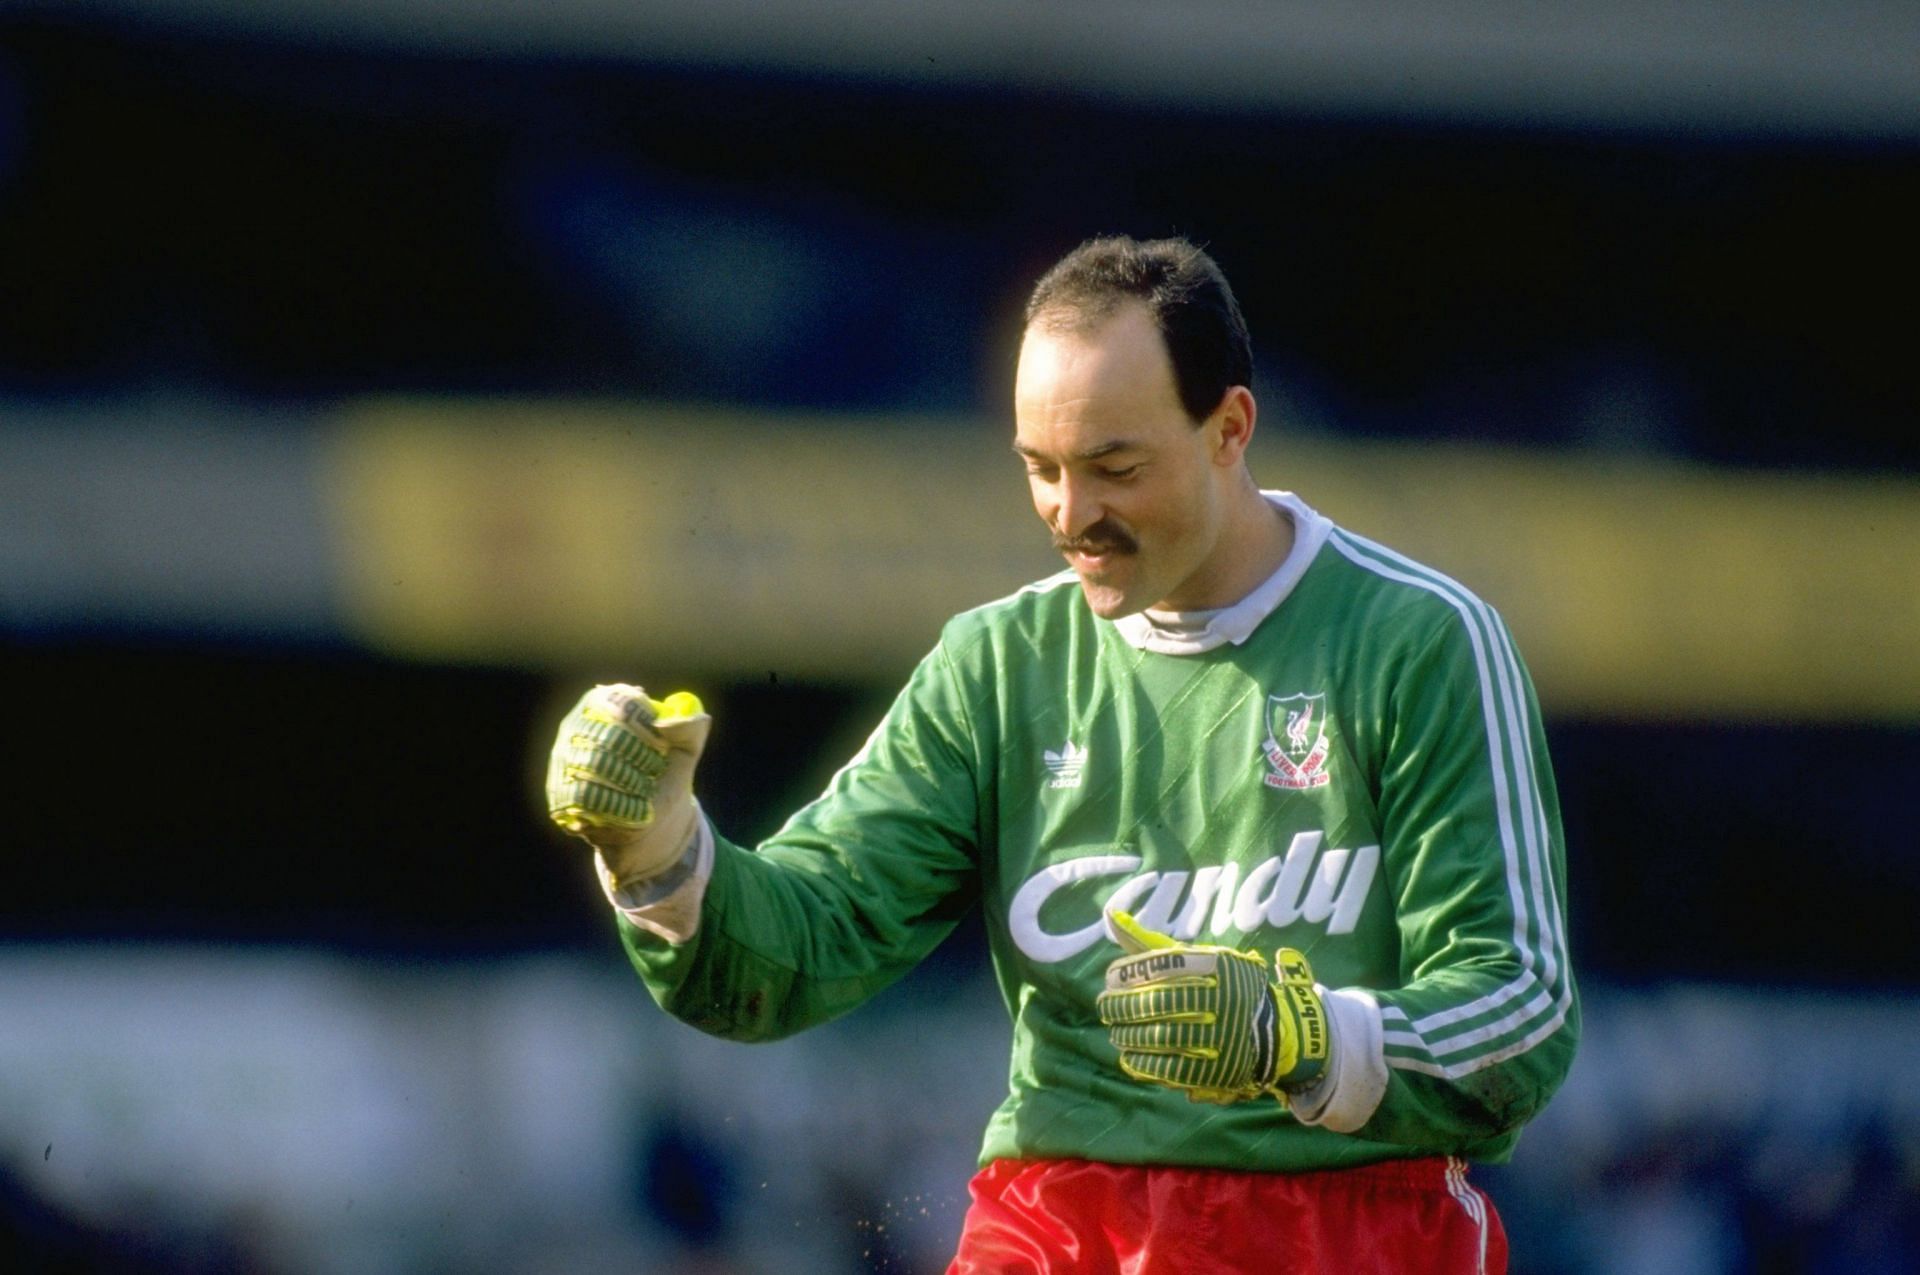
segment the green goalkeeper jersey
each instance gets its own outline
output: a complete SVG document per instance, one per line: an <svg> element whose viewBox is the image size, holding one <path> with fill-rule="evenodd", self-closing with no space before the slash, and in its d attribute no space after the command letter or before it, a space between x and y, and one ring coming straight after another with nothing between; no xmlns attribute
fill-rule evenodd
<svg viewBox="0 0 1920 1275"><path fill-rule="evenodd" d="M663 1007L705 1031L748 1041L775 1038L843 1013L900 977L980 904L1014 1034L1008 1096L988 1124L982 1159L1057 1157L1294 1172L1439 1152L1500 1161L1567 1072L1578 1033L1578 1007L1564 939L1563 835L1531 682L1498 615L1454 581L1329 523L1293 497L1268 493L1295 520L1296 548L1275 578L1239 607L1165 631L1146 615L1111 623L1093 615L1069 572L952 619L861 751L777 834L751 852L715 836L697 932L678 945L623 920L620 929L635 966ZM1368 1030L1344 1029L1335 1046L1380 1077L1356 1127L1338 1133L1264 1099L1216 1108L1123 1075L1094 1007L1107 964L1121 953L1102 926L1109 907L1178 938L1258 950L1300 948L1323 986L1365 1008Z"/></svg>

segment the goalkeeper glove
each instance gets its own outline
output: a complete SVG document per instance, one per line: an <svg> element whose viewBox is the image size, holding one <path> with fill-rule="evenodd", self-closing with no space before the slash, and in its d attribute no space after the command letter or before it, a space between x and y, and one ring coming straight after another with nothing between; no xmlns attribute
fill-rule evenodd
<svg viewBox="0 0 1920 1275"><path fill-rule="evenodd" d="M654 702L638 686L598 685L585 694L561 723L549 759L546 784L549 817L561 828L584 838L598 850L604 870L616 886L658 874L679 860L694 834L696 817L691 782L712 721L696 697L683 691Z"/></svg>
<svg viewBox="0 0 1920 1275"><path fill-rule="evenodd" d="M1097 997L1097 1011L1120 1055L1120 1068L1135 1079L1183 1090L1194 1101L1229 1103L1272 1093L1285 1105L1288 1095L1313 1085L1327 1069L1331 1038L1326 1011L1303 953L1283 947L1273 956L1277 981L1270 981L1265 961L1256 954L1222 946L1185 944L1145 928L1123 910L1110 913L1113 930L1129 953L1108 965L1105 990Z"/></svg>

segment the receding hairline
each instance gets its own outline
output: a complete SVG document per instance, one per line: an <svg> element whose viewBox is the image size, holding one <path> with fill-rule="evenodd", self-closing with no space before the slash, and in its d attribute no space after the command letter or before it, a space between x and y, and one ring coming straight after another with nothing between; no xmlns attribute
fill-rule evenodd
<svg viewBox="0 0 1920 1275"><path fill-rule="evenodd" d="M1143 241L1122 235L1090 239L1055 263L1034 286L1024 311L1023 343L1035 336L1069 336L1089 340L1137 305L1172 367L1175 392L1188 418L1199 424L1216 408L1222 395L1235 385L1252 386L1251 341L1235 295L1220 268L1204 248L1183 237Z"/></svg>
<svg viewBox="0 0 1920 1275"><path fill-rule="evenodd" d="M1023 334L1037 330L1049 336L1071 335L1084 337L1103 329L1130 310L1138 310L1165 340L1164 326L1150 301L1130 293L1104 293L1081 300L1052 302L1033 313L1026 323Z"/></svg>
<svg viewBox="0 0 1920 1275"><path fill-rule="evenodd" d="M1096 343L1106 334L1136 316L1164 356L1167 371L1177 399L1179 395L1178 373L1166 330L1152 306L1138 296L1121 295L1099 305L1083 307L1077 305L1049 306L1035 313L1022 333L1021 358L1024 363L1027 341L1036 336L1051 341L1063 340L1089 345Z"/></svg>

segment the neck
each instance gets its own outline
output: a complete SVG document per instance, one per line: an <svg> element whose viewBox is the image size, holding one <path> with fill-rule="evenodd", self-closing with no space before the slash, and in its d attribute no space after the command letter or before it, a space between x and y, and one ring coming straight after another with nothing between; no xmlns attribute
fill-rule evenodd
<svg viewBox="0 0 1920 1275"><path fill-rule="evenodd" d="M1157 609L1188 611L1228 607L1241 600L1277 571L1293 548L1295 536L1291 518L1266 500L1248 474L1228 511L1213 557L1213 568L1197 588L1181 591L1185 595L1159 604Z"/></svg>
<svg viewBox="0 0 1920 1275"><path fill-rule="evenodd" d="M1236 516L1240 521L1240 550L1235 559L1244 566L1234 574L1231 602L1237 602L1271 576L1287 558L1293 548L1295 533L1291 518L1261 495L1249 474L1245 484L1245 499L1236 503Z"/></svg>

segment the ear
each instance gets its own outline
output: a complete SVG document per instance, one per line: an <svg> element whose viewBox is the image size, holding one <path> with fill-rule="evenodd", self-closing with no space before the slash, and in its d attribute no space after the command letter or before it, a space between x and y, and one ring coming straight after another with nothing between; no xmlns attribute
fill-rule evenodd
<svg viewBox="0 0 1920 1275"><path fill-rule="evenodd" d="M1213 436L1212 462L1224 468L1240 464L1254 432L1258 408L1250 389L1245 386L1233 386L1227 390L1208 423Z"/></svg>

